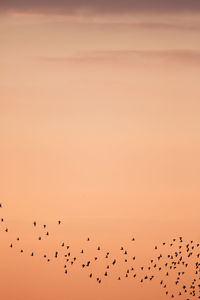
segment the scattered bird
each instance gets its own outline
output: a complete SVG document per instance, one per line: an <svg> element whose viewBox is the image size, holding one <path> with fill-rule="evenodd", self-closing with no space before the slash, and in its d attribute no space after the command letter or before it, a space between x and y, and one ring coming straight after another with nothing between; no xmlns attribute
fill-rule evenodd
<svg viewBox="0 0 200 300"><path fill-rule="evenodd" d="M59 244L62 248L59 247L59 250L55 250L54 254L55 258L63 259L64 273L67 274L74 264L78 264L88 275L90 279L94 278L100 285L102 281L100 276L95 278L93 271L97 272L96 260L100 261L104 265L103 278L114 276L119 281L129 277L143 284L148 281L152 281L156 277L159 279L159 283L165 294L172 298L186 296L185 300L200 299L200 253L199 249L200 243L196 243L193 239L186 243L182 236L177 238L174 237L169 243L165 241L153 247L155 248L157 254L148 261L147 265L138 266L135 256L131 255L129 249L123 246L120 249L123 260L119 256L119 261L116 255L114 258L111 251L103 252L100 246L97 247L98 254L95 255L91 254L91 249L86 248L79 250L81 254L87 253L87 249L92 256L88 260L82 263L81 261L85 256L74 256L73 249L68 245L65 246L65 241ZM116 273L115 264L121 264L126 263L126 272L117 274ZM187 279L185 275L187 270L191 266L194 271L190 282L185 283ZM51 259L53 255L47 255L46 253L41 255L48 261L52 263L56 261ZM40 240L49 235L49 231L45 232L41 232L38 238ZM29 252L31 257L35 256L36 249L32 249L33 251ZM15 249L14 244L10 242L9 247ZM172 280L174 277L174 289L172 292ZM35 228L37 224L35 220L32 224ZM9 226L5 228L5 232L9 232ZM24 253L24 249L20 249L20 253ZM1 216L1 222L4 222L4 218ZM19 235L15 240L20 241ZM131 241L135 241L135 237L132 237ZM93 247L89 242L88 247ZM58 225L60 225L62 221L58 221ZM43 228L48 227L44 223ZM90 241L90 237L88 237L86 241ZM2 208L2 204L0 202L0 208ZM161 252L165 249L164 253ZM71 249L69 253L69 248Z"/></svg>

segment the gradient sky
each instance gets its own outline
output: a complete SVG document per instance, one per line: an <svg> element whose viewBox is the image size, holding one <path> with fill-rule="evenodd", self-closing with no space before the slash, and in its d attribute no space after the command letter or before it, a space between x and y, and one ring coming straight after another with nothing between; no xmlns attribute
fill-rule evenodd
<svg viewBox="0 0 200 300"><path fill-rule="evenodd" d="M200 91L199 87L200 69L200 2L196 0L139 0L126 0L46 1L7 0L0 3L0 193L13 234L18 230L26 236L25 246L30 247L30 225L34 219L53 225L59 217L66 223L56 238L66 236L77 246L90 234L97 243L101 242L114 251L133 234L139 242L137 252L143 262L148 258L154 243L179 235L199 239L198 226L200 206L200 157ZM24 299L63 300L68 295L70 300L87 299L132 299L133 294L139 300L166 299L156 285L139 288L131 281L120 284L111 281L100 288L76 271L67 280L57 266L45 266L38 258L33 266L27 257L20 258L7 250L7 238L0 232L2 244L0 261L5 277L0 279L2 283L1 292L5 299Z"/></svg>

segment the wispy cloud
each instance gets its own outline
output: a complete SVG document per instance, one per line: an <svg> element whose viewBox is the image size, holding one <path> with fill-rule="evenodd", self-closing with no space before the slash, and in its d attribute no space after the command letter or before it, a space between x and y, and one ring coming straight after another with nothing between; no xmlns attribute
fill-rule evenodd
<svg viewBox="0 0 200 300"><path fill-rule="evenodd" d="M133 0L67 0L28 0L7 0L0 2L0 12L17 12L36 13L36 12L48 14L48 13L63 14L85 13L110 14L135 13L187 13L185 12L195 13L200 12L200 0Z"/></svg>
<svg viewBox="0 0 200 300"><path fill-rule="evenodd" d="M200 63L200 51L186 50L182 50L176 49L174 50L152 50L148 51L140 50L132 50L110 51L95 51L87 53L83 53L78 55L73 56L59 57L42 57L38 58L40 61L48 63L58 63L89 64L98 63L107 64L112 63L119 64L123 64L128 66L135 65L142 65L148 63L161 63L161 64L165 63L186 65L197 66L199 67Z"/></svg>

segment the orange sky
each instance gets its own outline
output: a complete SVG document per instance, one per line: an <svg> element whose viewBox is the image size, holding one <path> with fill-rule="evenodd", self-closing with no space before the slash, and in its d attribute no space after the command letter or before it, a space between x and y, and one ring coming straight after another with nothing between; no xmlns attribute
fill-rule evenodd
<svg viewBox="0 0 200 300"><path fill-rule="evenodd" d="M115 299L158 300L167 299L156 284L139 287L130 280L119 284L110 280L100 287L76 270L66 279L58 264L48 266L36 257L33 265L29 257L17 255L8 250L8 244L18 231L26 237L22 247L35 247L32 237L31 225L34 219L52 225L60 218L64 222L61 232L55 232L52 242L67 237L75 248L83 244L87 235L92 236L92 247L100 242L115 252L121 246L121 242L127 243L134 234L138 242L135 250L142 262L149 259L154 244L178 235L199 239L198 226L200 206L199 172L200 168L200 92L199 88L200 66L200 29L199 8L191 5L190 10L185 3L180 13L172 6L150 13L138 6L135 13L131 7L122 13L109 8L106 14L102 13L106 8L90 7L90 13L77 13L78 7L62 8L49 4L49 11L45 14L46 2L27 8L22 1L19 9L9 0L8 7L0 6L0 41L0 198L5 207L4 214L11 229L10 237L0 232L1 294L5 300L41 299L45 300L66 299Z"/></svg>

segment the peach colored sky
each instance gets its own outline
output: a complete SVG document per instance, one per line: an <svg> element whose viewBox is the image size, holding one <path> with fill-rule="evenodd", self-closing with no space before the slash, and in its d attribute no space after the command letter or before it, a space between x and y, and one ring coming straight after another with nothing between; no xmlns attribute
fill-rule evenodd
<svg viewBox="0 0 200 300"><path fill-rule="evenodd" d="M132 6L122 13L110 9L105 15L103 7L94 9L89 0L90 13L77 13L79 6L62 9L59 0L57 8L52 1L46 14L46 1L27 7L22 0L18 8L9 0L6 7L0 4L1 18L0 35L0 194L13 235L15 231L22 231L26 238L25 246L29 247L29 224L35 219L52 224L59 218L66 221L61 234L67 235L75 245L91 234L97 242L102 241L110 248L116 249L122 241L128 240L132 234L137 236L139 246L136 251L145 261L155 243L179 234L198 239L198 225L200 206L199 196L200 162L200 91L199 87L200 67L200 29L199 8L193 0L189 8L186 0L179 14L177 4L149 12L138 5L135 14ZM33 266L28 258L15 256L7 250L8 238L0 232L2 243L0 261L5 275L1 280L3 284L1 289L5 299L41 299L45 300L66 299L66 293L71 299L132 299L132 295L136 295L134 299L166 299L156 286L138 288L130 281L119 286L111 281L100 288L77 272L67 280L57 267L43 265L38 259ZM158 1L152 1L153 8Z"/></svg>

